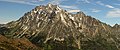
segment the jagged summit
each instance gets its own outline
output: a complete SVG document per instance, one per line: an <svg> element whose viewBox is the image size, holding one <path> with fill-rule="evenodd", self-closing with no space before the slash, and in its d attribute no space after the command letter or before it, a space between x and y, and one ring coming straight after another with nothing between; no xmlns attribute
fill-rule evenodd
<svg viewBox="0 0 120 50"><path fill-rule="evenodd" d="M75 48L79 49L87 50L87 48L91 49L95 49L96 50L99 46L99 50L109 50L109 48L105 48L101 46L103 45L98 45L96 42L95 45L92 47L87 47L90 45L94 43L94 41L96 41L98 40L99 43L99 39L98 37L102 37L100 39L104 39L107 40L106 36L107 38L111 33L112 35L112 27L107 25L108 24L103 23L96 19L91 17L92 16L88 16L81 11L75 14L69 13L65 10L61 9L60 7L56 5L49 4L45 6L43 5L38 6L33 9L29 12L25 13L24 16L22 16L19 20L6 24L6 27L10 29L9 30L10 32L5 36L9 36L13 38L22 38L24 37L28 39L32 42L36 44L36 43L40 45L46 44L54 46L53 49L56 50L71 50L69 49L74 48L73 50L75 50ZM111 43L114 41L110 40L108 40L112 42ZM89 41L90 43L90 44L88 43ZM56 47L59 46L58 48ZM64 48L61 48L62 47Z"/></svg>
<svg viewBox="0 0 120 50"><path fill-rule="evenodd" d="M115 24L113 27L117 28L120 27L120 25L119 24Z"/></svg>

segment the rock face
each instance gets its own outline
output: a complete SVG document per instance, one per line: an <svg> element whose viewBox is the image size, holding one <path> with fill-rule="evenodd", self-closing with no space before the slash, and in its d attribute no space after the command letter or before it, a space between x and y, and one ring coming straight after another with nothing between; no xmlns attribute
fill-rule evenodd
<svg viewBox="0 0 120 50"><path fill-rule="evenodd" d="M6 35L6 36L14 38L22 38L24 37L28 39L35 44L39 45L41 47L46 50L75 50L79 49L86 50L119 50L120 48L120 43L118 39L120 38L119 34L120 32L118 32L114 33L113 29L115 30L117 30L112 27L104 23L103 23L96 19L86 15L82 12L79 12L75 14L69 13L65 10L61 9L60 7L56 5L49 4L45 6L41 5L36 7L29 12L28 13L24 13L26 14L18 20L16 21L12 21L4 26L11 30ZM118 35L115 35L116 34Z"/></svg>
<svg viewBox="0 0 120 50"><path fill-rule="evenodd" d="M5 24L0 24L0 27L3 27L4 25Z"/></svg>

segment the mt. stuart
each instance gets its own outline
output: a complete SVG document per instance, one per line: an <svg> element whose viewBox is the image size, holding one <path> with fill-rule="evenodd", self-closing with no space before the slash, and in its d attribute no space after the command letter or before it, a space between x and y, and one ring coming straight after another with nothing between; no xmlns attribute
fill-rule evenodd
<svg viewBox="0 0 120 50"><path fill-rule="evenodd" d="M21 40L18 41L24 41L23 43L21 42L17 42L21 44L20 46L26 46L26 43L24 45L24 42L27 42L29 41L30 44L34 46L35 44L35 47L20 47L18 46L19 44L14 45L16 44L4 45L8 43L5 43L0 40L0 49L8 49L8 50L12 49L7 46L11 46L13 50L14 47L17 50L51 50L120 50L120 25L116 24L115 26L111 27L111 26L100 21L96 19L86 15L82 12L81 11L76 13L76 14L69 13L65 10L61 9L60 7L56 5L49 4L45 6L43 5L41 5L36 7L29 12L25 13L19 20L10 22L6 24L2 25L0 25L0 33L2 37L4 36L8 38L8 39L5 40L12 39L21 39ZM19 40L15 40L13 41L17 41ZM25 38L23 39L20 38ZM26 38L27 40L25 40ZM12 41L8 40L11 41L8 44ZM33 49L30 49L31 48Z"/></svg>

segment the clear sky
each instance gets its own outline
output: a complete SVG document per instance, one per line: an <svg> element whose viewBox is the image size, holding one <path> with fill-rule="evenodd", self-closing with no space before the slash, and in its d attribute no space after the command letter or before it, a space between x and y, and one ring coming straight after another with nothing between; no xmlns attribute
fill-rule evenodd
<svg viewBox="0 0 120 50"><path fill-rule="evenodd" d="M120 0L0 0L0 21L1 25L3 23L8 23L6 22L17 20L24 15L24 13L28 12L34 8L38 5L45 5L49 3L55 4L60 6L62 8L69 11L70 10L78 10L82 11L87 15L91 16L103 22L108 24L113 25L117 23L120 24Z"/></svg>

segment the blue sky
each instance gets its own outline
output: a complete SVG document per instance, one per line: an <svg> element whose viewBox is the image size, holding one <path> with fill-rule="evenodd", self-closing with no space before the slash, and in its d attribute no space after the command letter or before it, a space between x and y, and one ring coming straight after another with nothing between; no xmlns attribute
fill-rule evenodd
<svg viewBox="0 0 120 50"><path fill-rule="evenodd" d="M120 0L0 0L0 23L6 23L10 21L14 21L17 20L24 15L24 13L28 12L34 8L39 5L45 5L49 3L55 4L58 5L63 9L68 10L66 11L74 10L78 10L82 11L87 15L91 16L103 22L108 24L113 25L117 23L120 24Z"/></svg>

